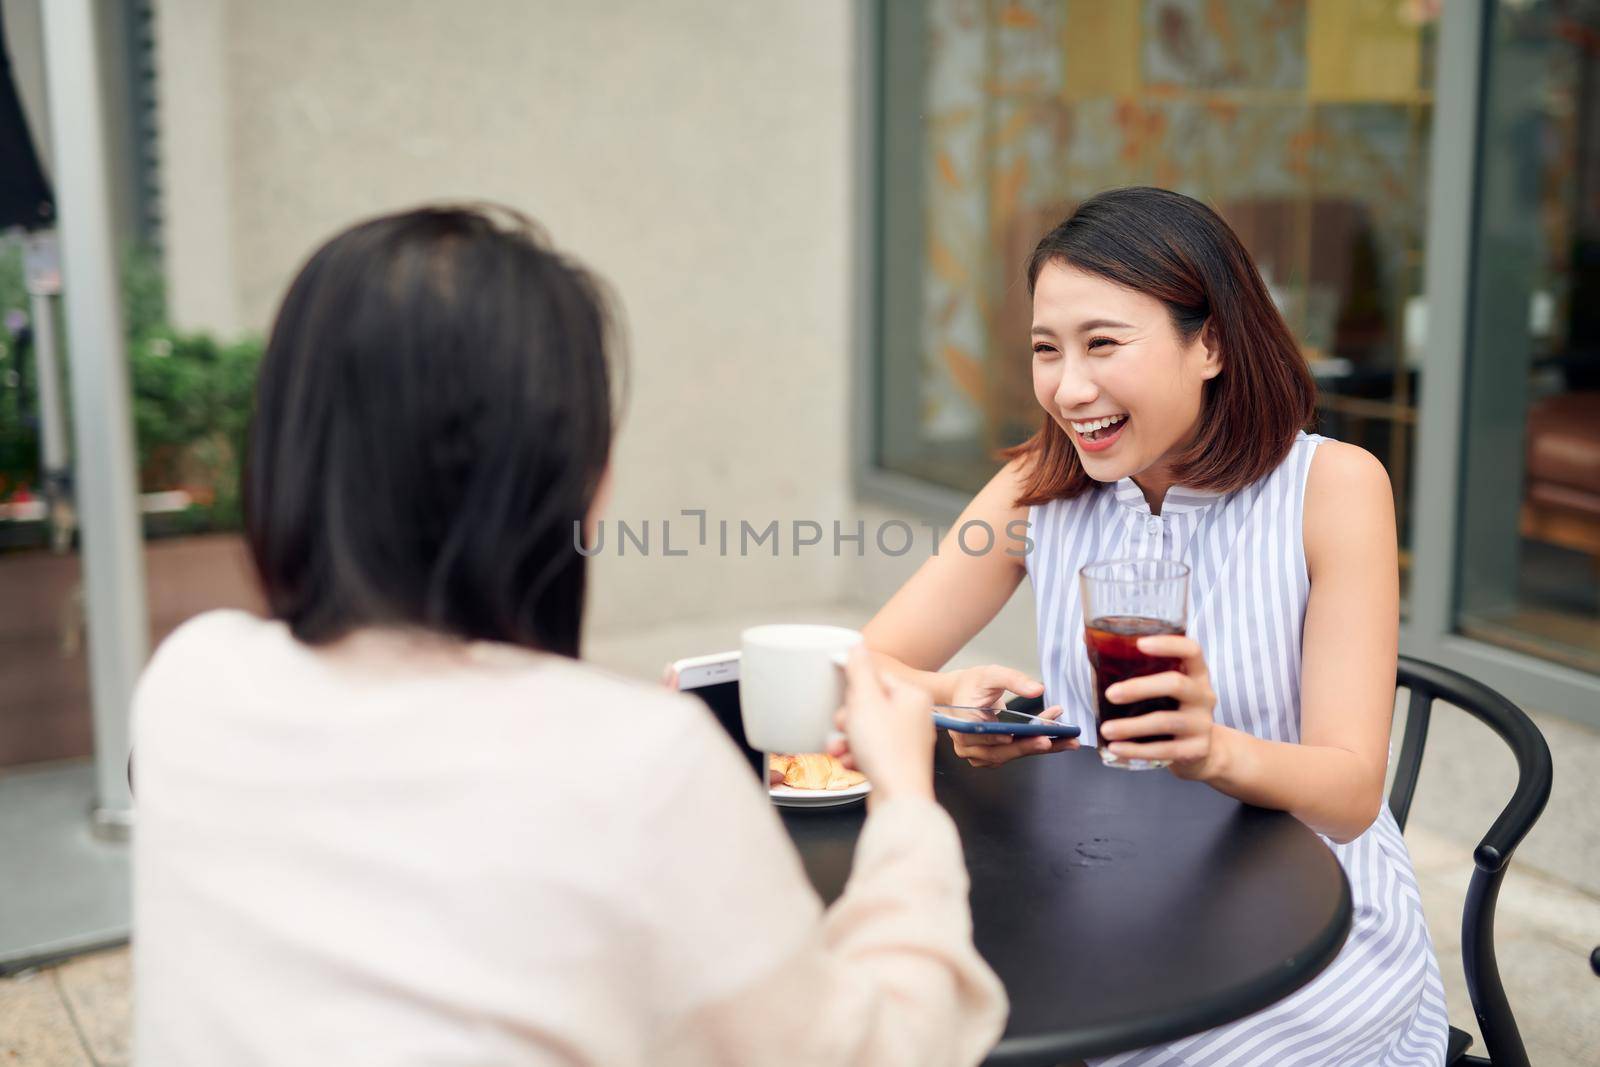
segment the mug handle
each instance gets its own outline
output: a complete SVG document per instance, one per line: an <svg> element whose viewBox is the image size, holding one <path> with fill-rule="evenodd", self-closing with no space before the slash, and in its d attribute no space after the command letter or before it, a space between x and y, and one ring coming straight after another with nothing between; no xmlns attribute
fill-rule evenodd
<svg viewBox="0 0 1600 1067"><path fill-rule="evenodd" d="M842 672L847 668L849 650L836 653L829 657L831 662ZM840 730L831 730L828 736L828 742L830 746L836 740L843 740L846 735Z"/></svg>

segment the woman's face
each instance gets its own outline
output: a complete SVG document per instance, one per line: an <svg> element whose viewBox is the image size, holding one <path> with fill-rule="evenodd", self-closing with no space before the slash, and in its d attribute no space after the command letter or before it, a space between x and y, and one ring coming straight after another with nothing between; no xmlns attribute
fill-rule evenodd
<svg viewBox="0 0 1600 1067"><path fill-rule="evenodd" d="M1069 436L1088 474L1099 482L1112 482L1124 477L1160 476L1168 456L1191 438L1200 419L1203 384L1222 371L1220 359L1208 346L1204 329L1188 344L1180 339L1163 304L1155 298L1054 261L1039 273L1033 297L1033 381L1036 400Z"/></svg>

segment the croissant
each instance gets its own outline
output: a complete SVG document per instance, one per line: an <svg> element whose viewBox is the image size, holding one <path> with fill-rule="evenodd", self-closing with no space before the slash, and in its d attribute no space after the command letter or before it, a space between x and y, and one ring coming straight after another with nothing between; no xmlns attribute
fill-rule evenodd
<svg viewBox="0 0 1600 1067"><path fill-rule="evenodd" d="M785 784L793 788L804 789L826 789L832 773L832 759L825 753L803 754L793 756L785 775Z"/></svg>
<svg viewBox="0 0 1600 1067"><path fill-rule="evenodd" d="M834 790L850 788L866 781L865 776L858 772L848 770L835 758L826 753L792 755L769 755L769 770L774 778L781 775L783 784L792 788L822 790Z"/></svg>
<svg viewBox="0 0 1600 1067"><path fill-rule="evenodd" d="M830 757L832 761L832 772L825 788L832 790L851 788L866 781L865 775L859 772L846 769L837 760Z"/></svg>

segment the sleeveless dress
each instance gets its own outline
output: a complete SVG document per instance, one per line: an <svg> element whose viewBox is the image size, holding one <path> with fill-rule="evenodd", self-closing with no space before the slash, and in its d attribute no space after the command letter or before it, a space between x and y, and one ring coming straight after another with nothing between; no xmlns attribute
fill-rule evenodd
<svg viewBox="0 0 1600 1067"><path fill-rule="evenodd" d="M1053 501L1030 509L1028 573L1036 594L1039 648L1047 703L1063 706L1062 721L1079 724L1085 745L1095 742L1092 681L1084 646L1078 569L1091 561L1118 558L1171 558L1191 566L1189 634L1203 647L1216 696L1215 721L1264 739L1298 743L1300 732L1300 672L1303 620L1310 589L1302 537L1303 495L1314 451L1323 438L1301 433L1283 463L1262 479L1233 493L1219 494L1172 486L1158 515L1154 515L1132 479L1104 485L1074 499ZM1328 843L1347 872L1355 908L1349 939L1332 964L1312 982L1281 1002L1233 1023L1161 1046L1118 1055L1095 1063L1184 1067L1288 1067L1292 1065L1388 1067L1442 1064L1447 1034L1444 994L1409 855L1386 803L1374 825L1349 844Z"/></svg>

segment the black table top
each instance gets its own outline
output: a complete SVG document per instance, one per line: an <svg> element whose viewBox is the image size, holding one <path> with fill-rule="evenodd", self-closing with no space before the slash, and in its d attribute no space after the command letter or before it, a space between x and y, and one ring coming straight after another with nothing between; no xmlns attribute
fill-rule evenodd
<svg viewBox="0 0 1600 1067"><path fill-rule="evenodd" d="M1308 982L1335 958L1350 929L1350 884L1333 854L1313 832L1288 814L1247 807L1205 786L1159 771L1133 772L1104 768L1092 749L1019 760L995 771L971 768L940 741L935 790L960 830L970 873L976 947L1001 978L1012 1002L1009 1024L989 1063L1010 1065L1041 1064L1124 1051L1172 1040L1243 1017L1281 999ZM812 883L829 903L841 894L865 811L859 807L841 810L782 810Z"/></svg>

